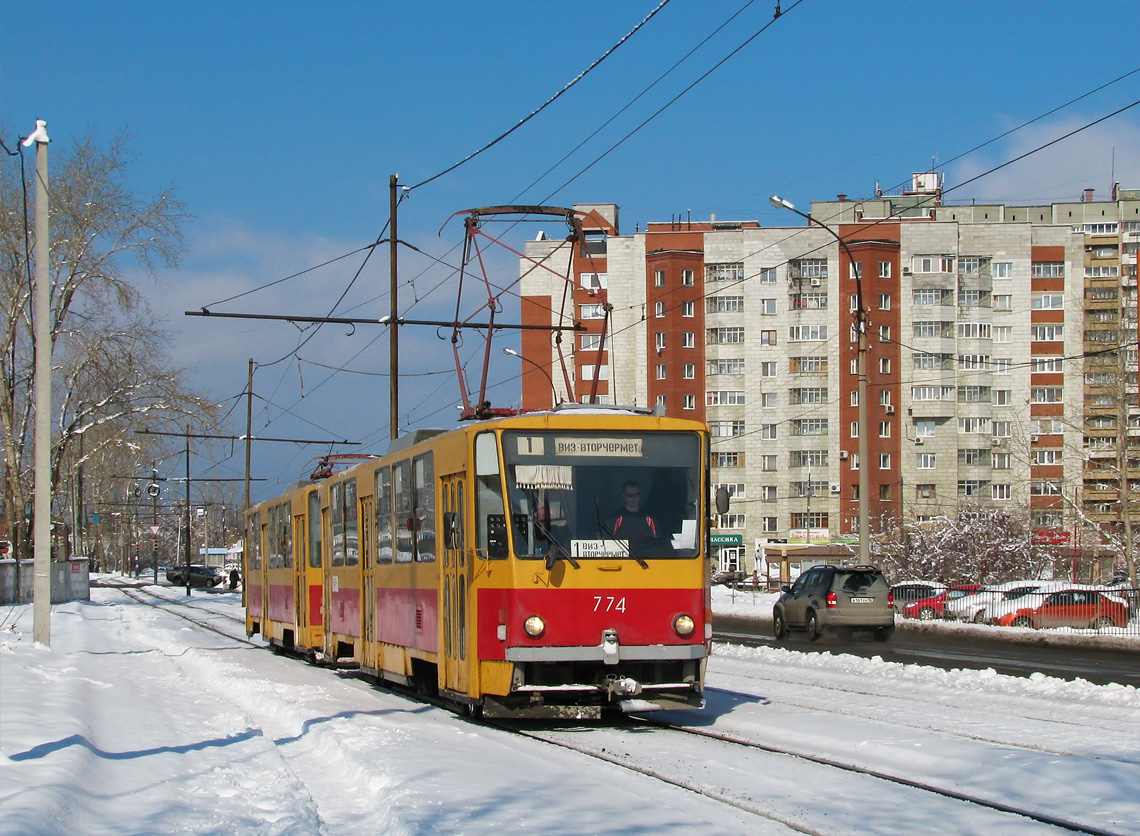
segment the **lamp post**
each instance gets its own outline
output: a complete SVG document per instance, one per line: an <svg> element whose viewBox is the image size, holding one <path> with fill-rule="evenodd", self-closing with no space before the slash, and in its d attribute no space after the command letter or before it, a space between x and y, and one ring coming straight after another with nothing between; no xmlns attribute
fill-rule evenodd
<svg viewBox="0 0 1140 836"><path fill-rule="evenodd" d="M552 397L556 405L559 401L556 389L552 379L550 375L543 366L530 359L525 357L515 350L511 348L504 348L503 353L508 355L517 357L525 362L529 363L541 372L547 379L551 387Z"/></svg>
<svg viewBox="0 0 1140 836"><path fill-rule="evenodd" d="M858 440L859 476L858 518L859 522L859 563L870 564L869 536L869 490L867 378L866 361L867 346L866 327L866 313L863 300L861 276L861 270L851 266L856 278L856 303L855 322L857 331L858 413L859 436ZM776 195L769 197L770 204L775 208L788 210L815 224L833 236L846 254L852 266L856 263L847 244L833 229L796 208L791 202Z"/></svg>

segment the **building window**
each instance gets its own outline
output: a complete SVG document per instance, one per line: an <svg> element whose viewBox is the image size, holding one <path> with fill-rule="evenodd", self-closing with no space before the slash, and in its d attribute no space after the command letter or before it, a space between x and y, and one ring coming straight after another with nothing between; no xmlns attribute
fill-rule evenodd
<svg viewBox="0 0 1140 836"><path fill-rule="evenodd" d="M881 484L879 487L879 499L882 501L891 501L891 484Z"/></svg>
<svg viewBox="0 0 1140 836"><path fill-rule="evenodd" d="M996 500L1010 500L1012 496L1011 484L991 484L991 499Z"/></svg>
<svg viewBox="0 0 1140 836"><path fill-rule="evenodd" d="M602 334L582 334L580 337L580 348L583 350L600 350L602 343Z"/></svg>
<svg viewBox="0 0 1140 836"><path fill-rule="evenodd" d="M581 367L580 376L580 380L587 381L593 381L596 373L598 380L609 380L609 367L607 363L600 365L585 365Z"/></svg>
<svg viewBox="0 0 1140 836"><path fill-rule="evenodd" d="M791 421L792 435L801 436L823 436L828 434L828 419L824 418L802 418Z"/></svg>
<svg viewBox="0 0 1140 836"><path fill-rule="evenodd" d="M1033 372L1063 372L1063 357L1035 357L1033 360Z"/></svg>
<svg viewBox="0 0 1140 836"><path fill-rule="evenodd" d="M582 304L580 307L580 319L601 319L605 317L605 309L603 304L596 303L590 304Z"/></svg>
<svg viewBox="0 0 1140 836"><path fill-rule="evenodd" d="M690 318L695 316L695 303L692 301L683 301L681 305L682 317L686 317Z"/></svg>
<svg viewBox="0 0 1140 836"><path fill-rule="evenodd" d="M1063 341L1063 325L1058 324L1056 325L1031 325L1031 339L1034 341L1047 342L1056 342Z"/></svg>
<svg viewBox="0 0 1140 836"><path fill-rule="evenodd" d="M994 343L1008 343L1012 341L1012 326L994 326L992 330L993 336Z"/></svg>
<svg viewBox="0 0 1140 836"><path fill-rule="evenodd" d="M778 532L777 517L773 516L765 516L761 518L762 523L761 528L763 533L774 533Z"/></svg>
<svg viewBox="0 0 1140 836"><path fill-rule="evenodd" d="M1032 262L1031 274L1033 278L1064 278L1064 262Z"/></svg>
<svg viewBox="0 0 1140 836"><path fill-rule="evenodd" d="M958 418L958 434L964 434L991 433L990 418L974 417L966 417L964 418Z"/></svg>
<svg viewBox="0 0 1140 836"><path fill-rule="evenodd" d="M991 455L991 467L996 470L1007 469L1011 469L1012 458L1011 454L998 452Z"/></svg>
<svg viewBox="0 0 1140 836"><path fill-rule="evenodd" d="M733 374L744 374L745 362L743 358L730 358L726 359L708 360L706 372L709 376Z"/></svg>
<svg viewBox="0 0 1140 836"><path fill-rule="evenodd" d="M761 362L761 377L768 378L775 378L777 375L777 363L773 361Z"/></svg>
<svg viewBox="0 0 1140 836"><path fill-rule="evenodd" d="M683 410L694 410L696 404L695 399L695 395L691 394L683 395Z"/></svg>
<svg viewBox="0 0 1140 836"><path fill-rule="evenodd" d="M769 283L773 284L777 283L777 267L768 267L766 268L761 268L759 276L761 283Z"/></svg>
<svg viewBox="0 0 1140 836"><path fill-rule="evenodd" d="M849 427L849 438L859 438L859 425L858 421L851 421Z"/></svg>
<svg viewBox="0 0 1140 836"><path fill-rule="evenodd" d="M656 364L656 380L663 380L667 379L667 364Z"/></svg>
<svg viewBox="0 0 1140 836"><path fill-rule="evenodd" d="M719 327L707 329L706 339L709 345L742 344L745 340L745 329L742 327ZM762 344L770 345L775 343L763 343L763 331L762 333ZM684 347L693 347L688 345Z"/></svg>
<svg viewBox="0 0 1140 836"><path fill-rule="evenodd" d="M706 301L706 311L709 313L719 313L744 312L744 296L711 296Z"/></svg>
<svg viewBox="0 0 1140 836"><path fill-rule="evenodd" d="M878 364L880 374L889 375L891 370L891 362L890 358L880 358Z"/></svg>
<svg viewBox="0 0 1140 836"><path fill-rule="evenodd" d="M654 273L654 281L655 287L660 288L665 286L665 270L656 270Z"/></svg>
<svg viewBox="0 0 1140 836"><path fill-rule="evenodd" d="M991 323L967 322L960 322L957 327L958 337L966 339L991 339Z"/></svg>
<svg viewBox="0 0 1140 836"><path fill-rule="evenodd" d="M994 294L992 298L993 300L993 309L997 311L1012 311L1012 294Z"/></svg>
<svg viewBox="0 0 1140 836"><path fill-rule="evenodd" d="M879 294L879 310L886 311L891 309L891 294Z"/></svg>
<svg viewBox="0 0 1140 836"><path fill-rule="evenodd" d="M992 422L992 433L995 438L1008 438L1012 437L1012 421L998 421L996 420Z"/></svg>
<svg viewBox="0 0 1140 836"><path fill-rule="evenodd" d="M798 325L789 327L789 341L795 342L800 341L826 341L828 332L827 325ZM772 344L775 344L774 339Z"/></svg>
<svg viewBox="0 0 1140 836"><path fill-rule="evenodd" d="M891 466L891 457L890 453L879 453L879 468L882 469L889 470Z"/></svg>
<svg viewBox="0 0 1140 836"><path fill-rule="evenodd" d="M708 264L705 267L705 282L714 282L729 281L738 282L744 280L744 266L742 262L730 263Z"/></svg>
<svg viewBox="0 0 1140 836"><path fill-rule="evenodd" d="M931 419L916 419L914 423L916 438L935 438L937 422Z"/></svg>
<svg viewBox="0 0 1140 836"><path fill-rule="evenodd" d="M954 272L954 258L951 256L915 256L912 260L912 269L914 273L950 273Z"/></svg>
<svg viewBox="0 0 1140 836"><path fill-rule="evenodd" d="M761 393L761 407L765 409L774 408L778 406L778 398L777 393L768 392L770 393Z"/></svg>
<svg viewBox="0 0 1140 836"><path fill-rule="evenodd" d="M667 395L656 395L656 405L663 407L667 406L666 405L666 401Z"/></svg>
<svg viewBox="0 0 1140 836"><path fill-rule="evenodd" d="M849 279L862 279L862 262L851 262L849 265Z"/></svg>
<svg viewBox="0 0 1140 836"><path fill-rule="evenodd" d="M777 311L776 299L772 298L760 300L761 315L775 315Z"/></svg>
<svg viewBox="0 0 1140 836"><path fill-rule="evenodd" d="M745 394L743 390L715 390L706 392L706 405L710 406L743 405L745 402Z"/></svg>
<svg viewBox="0 0 1140 836"><path fill-rule="evenodd" d="M658 301L654 303L655 307L655 311L654 312L655 318L665 318L665 303L662 301Z"/></svg>
<svg viewBox="0 0 1140 836"><path fill-rule="evenodd" d="M655 342L656 350L661 351L666 347L666 334L663 332L657 332L655 335Z"/></svg>
<svg viewBox="0 0 1140 836"><path fill-rule="evenodd" d="M608 275L605 273L583 273L581 276L581 286L586 289L591 290L599 290L606 289L608 284Z"/></svg>
<svg viewBox="0 0 1140 836"><path fill-rule="evenodd" d="M778 425L773 423L762 424L760 428L760 438L766 440L775 440L777 437L778 429Z"/></svg>
<svg viewBox="0 0 1140 836"><path fill-rule="evenodd" d="M996 406L1010 406L1012 403L1012 391L1008 389L992 389L992 403Z"/></svg>
<svg viewBox="0 0 1140 836"><path fill-rule="evenodd" d="M790 390L790 401L792 405L809 404L825 404L828 400L828 389L825 387L806 387L802 388L794 388Z"/></svg>
<svg viewBox="0 0 1140 836"><path fill-rule="evenodd" d="M933 470L936 466L936 455L933 453L918 453L916 456L916 469L928 469Z"/></svg>
<svg viewBox="0 0 1140 836"><path fill-rule="evenodd" d="M891 425L889 421L881 421L879 424L879 438L889 438L891 435Z"/></svg>
<svg viewBox="0 0 1140 836"><path fill-rule="evenodd" d="M1007 280L1012 278L1013 270L1013 266L1011 262L991 262L991 274L993 279L1002 280Z"/></svg>
<svg viewBox="0 0 1140 836"><path fill-rule="evenodd" d="M1031 387L1031 399L1032 403L1063 403L1063 391L1062 387Z"/></svg>
<svg viewBox="0 0 1140 836"><path fill-rule="evenodd" d="M695 280L695 275L693 269L684 269L682 272L682 286L690 287L694 286Z"/></svg>
<svg viewBox="0 0 1140 836"><path fill-rule="evenodd" d="M715 438L741 436L745 434L745 422L742 420L728 420L726 421L716 421L710 422L711 435Z"/></svg>
<svg viewBox="0 0 1140 836"><path fill-rule="evenodd" d="M979 480L958 480L958 497L971 497L980 495L984 483Z"/></svg>
<svg viewBox="0 0 1140 836"><path fill-rule="evenodd" d="M1059 310L1064 308L1064 296L1060 293L1034 293L1032 296L1032 309L1037 310Z"/></svg>
<svg viewBox="0 0 1140 836"><path fill-rule="evenodd" d="M682 348L695 348L695 336L694 332L683 332L682 337Z"/></svg>
<svg viewBox="0 0 1140 836"><path fill-rule="evenodd" d="M878 272L879 278L887 279L891 278L892 264L888 261L878 261Z"/></svg>
<svg viewBox="0 0 1140 836"><path fill-rule="evenodd" d="M793 357L789 358L790 373L797 374L826 373L828 370L828 358L825 356L806 356L802 357Z"/></svg>
<svg viewBox="0 0 1140 836"><path fill-rule="evenodd" d="M774 330L760 330L760 345L769 346L773 346L777 344L777 332Z"/></svg>
<svg viewBox="0 0 1140 836"><path fill-rule="evenodd" d="M915 495L916 499L932 499L936 497L936 485L927 483L929 484L916 484L916 490Z"/></svg>
<svg viewBox="0 0 1140 836"><path fill-rule="evenodd" d="M777 492L777 486L773 485L761 486L761 501L766 502L772 502L777 501L778 497Z"/></svg>
<svg viewBox="0 0 1140 836"><path fill-rule="evenodd" d="M695 379L695 364L688 363L683 365L683 379Z"/></svg>
<svg viewBox="0 0 1140 836"><path fill-rule="evenodd" d="M739 452L718 452L713 455L713 464L718 467L727 468L735 468L743 466L744 460L744 454Z"/></svg>
<svg viewBox="0 0 1140 836"><path fill-rule="evenodd" d="M761 457L762 461L762 471L767 472L776 472L778 468L777 463L777 456L773 454L766 454Z"/></svg>

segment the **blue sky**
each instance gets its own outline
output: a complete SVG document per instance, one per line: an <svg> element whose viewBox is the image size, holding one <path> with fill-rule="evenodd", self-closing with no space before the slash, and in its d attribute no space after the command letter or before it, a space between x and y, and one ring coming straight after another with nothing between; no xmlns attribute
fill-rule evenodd
<svg viewBox="0 0 1140 836"><path fill-rule="evenodd" d="M183 313L346 253L376 239L388 216L388 175L411 187L432 177L502 133L560 90L649 14L658 0L610 2L97 2L0 3L0 124L9 147L44 117L57 150L88 131L107 140L123 130L133 135L131 183L144 194L173 184L195 218L184 228L189 249L180 267L143 286L176 335L173 354L219 402L243 391L248 357L263 365L288 355L300 338L294 325L186 318ZM944 161L1139 67L1126 36L1140 20L1135 0L1097 2L855 2L782 0L784 16L728 58L772 19L774 0L672 0L634 36L556 102L499 144L451 173L413 190L400 209L400 238L441 258L460 243L460 224L440 228L454 211L506 202L618 203L624 232L678 215L791 223L766 202L776 192L798 204L895 187L933 163L951 186L1140 99L1140 72L954 163ZM379 373L387 368L387 338L378 328L326 328L290 359L258 371L255 431L263 435L364 440L371 451L387 446L387 379L328 372L326 365ZM1140 188L1140 106L950 195L956 201L1044 202L1075 199L1086 186L1106 197L1112 181ZM362 255L217 309L323 316L361 266ZM401 310L426 319L452 315L455 281L420 255L401 252ZM452 423L459 392L452 376L409 377L402 390L402 424L443 426ZM378 249L337 314L378 318L387 312L387 253ZM428 331L403 330L404 371L422 374L449 368L451 346ZM274 447L258 455L263 494L299 476L315 450ZM518 360L497 354L495 401L505 405L517 399ZM241 473L240 455L216 464L216 474ZM517 268L510 258L494 265L508 282ZM598 128L599 133L554 170L546 173ZM670 72L670 68L710 35L708 42ZM668 104L722 60L720 67Z"/></svg>

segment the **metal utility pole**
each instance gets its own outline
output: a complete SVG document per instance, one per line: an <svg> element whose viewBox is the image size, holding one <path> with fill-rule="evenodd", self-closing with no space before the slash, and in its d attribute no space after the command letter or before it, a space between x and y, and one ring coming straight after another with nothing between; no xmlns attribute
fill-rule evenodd
<svg viewBox="0 0 1140 836"><path fill-rule="evenodd" d="M398 387L398 337L397 278L397 191L398 175L390 175L390 222L389 226L390 256L390 317L389 321L390 337L390 437L394 441L398 436L398 408L399 404Z"/></svg>
<svg viewBox="0 0 1140 836"><path fill-rule="evenodd" d="M254 360L250 357L248 369L247 398L247 417L245 441L245 471L244 510L249 510L250 504L251 445L252 441L252 395Z"/></svg>
<svg viewBox="0 0 1140 836"><path fill-rule="evenodd" d="M184 541L184 561L186 577L186 595L191 596L190 568L191 564L191 513L190 494L191 490L190 471L190 428L188 424L185 431L185 453L186 463L185 467L186 481L186 493L185 497L186 505L186 535Z"/></svg>
<svg viewBox="0 0 1140 836"><path fill-rule="evenodd" d="M34 464L34 486L33 637L35 643L50 647L51 571L51 481L50 461L51 441L51 368L52 344L50 312L48 138L45 121L37 120L34 133L22 142L24 146L36 145L35 245L34 330L35 377Z"/></svg>

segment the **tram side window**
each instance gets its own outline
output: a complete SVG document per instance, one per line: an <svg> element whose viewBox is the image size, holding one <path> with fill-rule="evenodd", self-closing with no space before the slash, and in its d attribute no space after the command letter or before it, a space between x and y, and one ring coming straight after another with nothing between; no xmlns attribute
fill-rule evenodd
<svg viewBox="0 0 1140 836"><path fill-rule="evenodd" d="M330 545L332 565L337 567L345 564L344 489L344 482L338 482L330 486L329 517L331 541Z"/></svg>
<svg viewBox="0 0 1140 836"><path fill-rule="evenodd" d="M412 533L413 518L413 488L411 482L411 461L402 461L392 467L392 488L394 512L395 559L397 563L412 562L414 555L414 545Z"/></svg>
<svg viewBox="0 0 1140 836"><path fill-rule="evenodd" d="M375 498L375 529L377 562L383 564L390 564L393 559L393 534L391 475L388 467L383 467L376 472Z"/></svg>
<svg viewBox="0 0 1140 836"><path fill-rule="evenodd" d="M320 529L321 512L319 494L315 489L309 493L307 500L307 532L309 547L308 564L310 568L320 568L322 564Z"/></svg>
<svg viewBox="0 0 1140 836"><path fill-rule="evenodd" d="M433 453L428 453L414 458L415 544L415 557L418 562L430 562L436 560L435 496Z"/></svg>
<svg viewBox="0 0 1140 836"><path fill-rule="evenodd" d="M359 513L355 478L349 478L344 483L345 487L344 496L345 542L345 565L358 565L360 560L359 525Z"/></svg>
<svg viewBox="0 0 1140 836"><path fill-rule="evenodd" d="M270 506L267 510L267 523L266 540L268 569L275 569L280 568L281 562L280 542L278 536L278 522L279 510L278 506Z"/></svg>
<svg viewBox="0 0 1140 836"><path fill-rule="evenodd" d="M292 526L291 503L286 503L278 507L278 517L281 558L281 564L283 568L293 568Z"/></svg>
<svg viewBox="0 0 1140 836"><path fill-rule="evenodd" d="M476 483L476 547L491 559L506 559L509 553L507 534L506 517L498 455L498 445L494 433L484 432L476 436L474 448Z"/></svg>
<svg viewBox="0 0 1140 836"><path fill-rule="evenodd" d="M254 513L249 515L247 524L246 553L247 570L260 570L261 566L260 532L260 513Z"/></svg>

